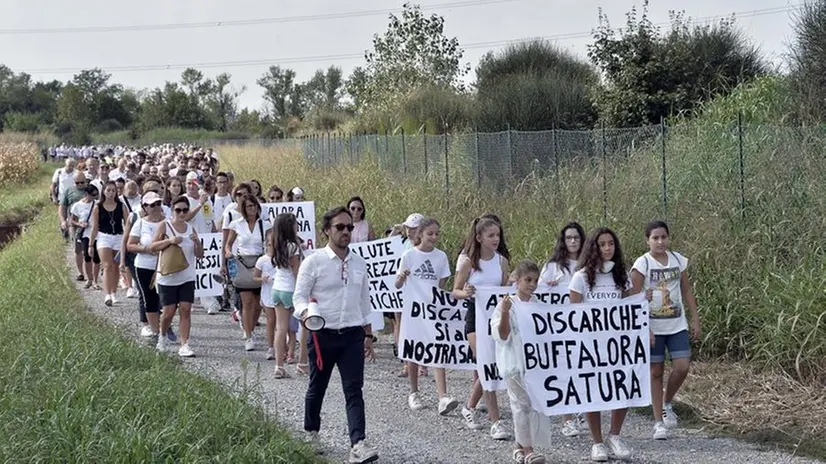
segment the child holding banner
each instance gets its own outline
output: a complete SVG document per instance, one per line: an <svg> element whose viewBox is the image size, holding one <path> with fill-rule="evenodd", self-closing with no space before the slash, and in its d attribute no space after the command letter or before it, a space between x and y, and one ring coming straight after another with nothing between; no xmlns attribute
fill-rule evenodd
<svg viewBox="0 0 826 464"><path fill-rule="evenodd" d="M668 428L676 428L678 419L672 408L671 403L688 374L691 352L687 320L683 309L686 303L691 312L691 339L698 340L701 331L700 322L692 287L686 272L688 259L678 253L669 251L669 227L664 221L653 221L646 226L645 235L650 251L635 261L631 274L634 291L639 292L644 289L651 296L650 327L655 339L651 352L651 379L652 403L655 420L653 438L660 440L668 439ZM663 399L663 376L666 347L672 361L672 369Z"/></svg>
<svg viewBox="0 0 826 464"><path fill-rule="evenodd" d="M440 225L436 219L426 217L419 222L419 238L418 243L414 248L406 250L401 258L395 285L397 289L402 288L410 276L429 282L440 288L444 287L447 279L451 274L447 256L443 251L436 248L439 239ZM435 368L435 380L439 399L438 406L438 415L446 415L453 411L458 405L458 401L447 394L446 373L444 368ZM419 396L417 364L407 361L409 380L411 392L408 398L408 404L411 410L419 410L425 408ZM402 319L409 315L402 312Z"/></svg>
<svg viewBox="0 0 826 464"><path fill-rule="evenodd" d="M418 242L418 236L420 223L424 216L418 213L412 213L404 221L397 230L406 240L404 241L405 249L408 250L413 249ZM398 344L400 337L401 317L401 313L394 313L394 325L393 329L394 335L394 355L398 357ZM399 377L408 377L408 363L402 362L403 367ZM421 368L421 374L426 375L426 368Z"/></svg>
<svg viewBox="0 0 826 464"><path fill-rule="evenodd" d="M472 223L465 241L467 251L459 256L453 290L453 296L458 299L469 299L466 318L465 331L472 350L476 354L476 306L475 299L476 287L485 286L505 286L508 281L508 260L497 251L501 245L502 227L496 220L488 218L476 218ZM501 423L496 393L483 391L480 379L476 377L474 381L467 403L462 409L462 415L466 422L467 427L476 430L481 428L476 419L476 406L481 398L485 395L489 419L493 422L490 433L494 440L505 440L509 438L509 434Z"/></svg>
<svg viewBox="0 0 826 464"><path fill-rule="evenodd" d="M492 336L496 342L496 359L501 375L507 381L507 390L513 417L516 444L513 454L514 461L520 464L543 464L547 462L544 455L534 451L534 447L541 444L547 446L550 435L550 422L548 417L540 414L534 409L524 383L525 365L523 346L515 314L512 313L512 296L505 296L497 306L490 321ZM540 276L539 266L530 261L522 261L514 271L517 291L514 297L523 302L539 302L534 295Z"/></svg>
<svg viewBox="0 0 826 464"><path fill-rule="evenodd" d="M573 275L569 288L570 300L571 304L616 300L632 295L630 278L626 270L619 240L616 234L609 228L597 228L589 234L583 247L578 266L578 271ZM604 462L608 460L609 450L616 459L627 460L631 458L631 452L619 437L628 409L623 408L611 411L611 426L606 448L601 427L601 411L587 412L587 419L593 441L591 456L591 461Z"/></svg>
<svg viewBox="0 0 826 464"><path fill-rule="evenodd" d="M550 286L567 290L574 272L576 271L577 264L585 237L585 231L578 222L570 222L563 227L558 236L551 256L548 261L543 267L540 274L540 281ZM583 416L567 414L564 419L562 434L567 437L574 437L579 436ZM562 303L565 303L564 297Z"/></svg>

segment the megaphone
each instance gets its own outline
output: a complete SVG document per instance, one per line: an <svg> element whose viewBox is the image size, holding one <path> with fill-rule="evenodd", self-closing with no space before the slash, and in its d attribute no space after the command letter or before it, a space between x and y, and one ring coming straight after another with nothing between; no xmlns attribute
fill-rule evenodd
<svg viewBox="0 0 826 464"><path fill-rule="evenodd" d="M326 323L325 319L320 314L317 300L311 297L307 310L306 316L302 322L303 327L310 332L316 332L321 330L325 327Z"/></svg>

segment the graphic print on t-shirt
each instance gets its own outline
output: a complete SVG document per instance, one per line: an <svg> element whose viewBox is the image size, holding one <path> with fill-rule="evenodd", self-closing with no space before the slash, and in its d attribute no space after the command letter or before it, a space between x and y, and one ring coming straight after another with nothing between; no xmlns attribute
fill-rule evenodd
<svg viewBox="0 0 826 464"><path fill-rule="evenodd" d="M426 259L417 269L413 271L413 276L425 280L430 280L437 281L440 277L436 273L434 267L431 262L430 259Z"/></svg>
<svg viewBox="0 0 826 464"><path fill-rule="evenodd" d="M669 287L676 285L678 289L681 276L681 271L679 266L657 269L649 269L649 281L654 291L651 303L651 319L668 319L682 317L681 301L673 301Z"/></svg>

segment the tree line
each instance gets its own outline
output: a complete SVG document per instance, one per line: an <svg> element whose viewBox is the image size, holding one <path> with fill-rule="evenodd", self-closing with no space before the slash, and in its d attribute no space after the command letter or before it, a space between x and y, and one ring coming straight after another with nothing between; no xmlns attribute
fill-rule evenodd
<svg viewBox="0 0 826 464"><path fill-rule="evenodd" d="M256 81L266 103L264 110L239 109L238 98L247 88L233 85L229 72L210 77L196 69L185 69L178 80L154 89L132 89L111 81L111 75L98 68L81 71L68 81L35 82L28 74L0 65L0 130L31 132L49 130L71 143L88 143L91 134L125 130L133 138L152 129L170 127L250 134L271 138L334 130L392 133L397 131L439 133L469 130L503 130L586 129L602 123L611 127L630 127L658 123L664 118L692 116L703 103L763 76L773 76L789 84L789 118L820 122L826 112L826 0L801 5L793 17L795 37L790 47L788 73L775 72L731 18L707 25L696 25L682 13L672 13L669 27L661 28L649 21L647 1L628 12L624 28L615 29L601 10L585 60L541 40L522 42L485 55L476 66L474 83L464 82L471 69L458 40L444 35L444 17L424 14L418 5L405 4L401 15L390 14L387 30L374 36L372 49L365 52L363 65L356 67L347 79L336 65L317 70L311 78L299 83L294 70L273 65Z"/></svg>

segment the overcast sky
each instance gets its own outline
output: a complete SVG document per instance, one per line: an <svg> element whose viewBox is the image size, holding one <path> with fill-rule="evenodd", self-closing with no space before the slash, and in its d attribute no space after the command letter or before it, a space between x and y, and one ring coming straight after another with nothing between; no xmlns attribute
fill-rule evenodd
<svg viewBox="0 0 826 464"><path fill-rule="evenodd" d="M100 67L112 74L112 80L134 88L154 88L179 79L183 65L192 65L211 77L221 72L231 72L234 85L247 87L240 104L257 110L263 106L262 91L255 81L273 63L296 70L299 81L310 78L316 69L339 65L347 77L354 66L363 64L362 53L371 46L373 33L385 31L388 13L368 13L402 8L403 0L276 0L139 0L0 0L0 62L17 72L26 71L39 80L69 80L79 69ZM544 36L584 58L591 31L597 24L598 7L602 7L616 28L625 24L625 13L643 0L420 0L424 10L445 16L447 36L456 36L466 51L465 60L475 67L480 57L489 50L501 49L508 41ZM803 0L695 0L691 1L651 0L650 15L654 23L668 22L668 10L683 10L692 18L718 17L738 13L737 23L772 62L780 64L791 38L790 11ZM88 28L163 25L179 25L187 23L215 23L208 27L181 27L109 32L88 32ZM264 23L238 26L217 24L224 22L265 19ZM87 28L86 32L60 32L67 28ZM118 67L133 67L129 70L114 70ZM275 21L271 18L293 18Z"/></svg>

